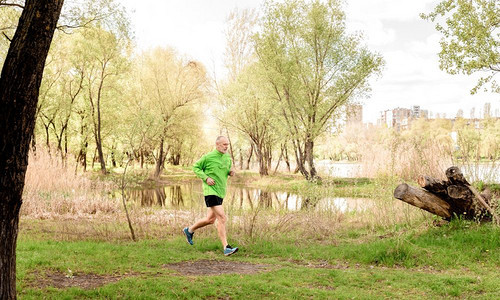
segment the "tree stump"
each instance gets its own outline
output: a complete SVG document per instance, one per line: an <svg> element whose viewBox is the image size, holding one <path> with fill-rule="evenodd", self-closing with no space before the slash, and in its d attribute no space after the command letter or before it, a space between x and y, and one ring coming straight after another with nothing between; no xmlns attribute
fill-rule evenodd
<svg viewBox="0 0 500 300"><path fill-rule="evenodd" d="M448 220L459 217L465 219L487 221L495 220L497 217L494 211L490 206L491 195L487 190L482 195L471 185L467 181L458 167L453 166L447 169L445 173L448 180L441 180L426 176L420 176L417 181L421 188L412 187L405 183L398 185L394 191L394 197L405 202Z"/></svg>

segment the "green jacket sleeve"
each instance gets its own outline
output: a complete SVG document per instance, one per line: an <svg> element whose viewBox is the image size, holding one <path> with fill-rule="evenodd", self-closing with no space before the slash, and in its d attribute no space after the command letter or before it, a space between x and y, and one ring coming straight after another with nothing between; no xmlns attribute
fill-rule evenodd
<svg viewBox="0 0 500 300"><path fill-rule="evenodd" d="M194 173L205 182L208 177L204 172L206 157L204 154L194 165L193 168Z"/></svg>

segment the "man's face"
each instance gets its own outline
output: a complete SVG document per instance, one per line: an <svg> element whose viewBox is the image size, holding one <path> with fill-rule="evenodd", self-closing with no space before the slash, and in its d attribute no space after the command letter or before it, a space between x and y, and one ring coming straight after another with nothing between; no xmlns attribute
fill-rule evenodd
<svg viewBox="0 0 500 300"><path fill-rule="evenodd" d="M229 147L229 142L227 138L221 138L220 140L216 142L216 148L219 152L224 153L226 153Z"/></svg>

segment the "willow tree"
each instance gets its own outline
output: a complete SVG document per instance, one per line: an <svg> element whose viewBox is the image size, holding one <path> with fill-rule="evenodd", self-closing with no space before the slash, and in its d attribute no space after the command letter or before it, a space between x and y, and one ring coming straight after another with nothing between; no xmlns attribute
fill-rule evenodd
<svg viewBox="0 0 500 300"><path fill-rule="evenodd" d="M219 114L220 121L227 129L235 129L250 141L251 151L255 150L259 166L259 174L268 175L271 164L273 146L276 136L274 123L270 122L275 114L270 99L269 86L263 78L261 67L256 61L252 39L258 18L255 10L233 10L227 20L225 61L228 72L228 79L222 86L220 100L222 105ZM240 149L240 159L243 153Z"/></svg>
<svg viewBox="0 0 500 300"><path fill-rule="evenodd" d="M500 6L498 0L444 0L439 3L431 13L421 15L422 18L436 23L436 30L443 34L440 42L441 50L439 54L440 68L451 74L470 74L479 72L486 75L480 78L477 84L471 91L473 93L489 82L493 92L500 93L500 87L493 77L500 72Z"/></svg>
<svg viewBox="0 0 500 300"><path fill-rule="evenodd" d="M126 35L121 35L109 29L104 28L99 22L95 25L86 27L78 31L79 37L76 43L77 51L75 51L74 66L76 70L82 70L84 79L82 95L85 100L87 116L90 121L100 165L103 173L107 173L103 150L104 138L115 122L112 116L117 111L116 107L121 105L119 103L121 78L125 73L128 68L128 61L125 55L129 41Z"/></svg>
<svg viewBox="0 0 500 300"><path fill-rule="evenodd" d="M203 99L207 83L208 83L205 69L203 65L197 62L188 60L177 54L174 50L170 49L157 48L141 55L136 72L139 77L139 87L140 91L138 95L147 101L153 115L152 119L158 121L157 134L155 139L157 151L155 158L156 162L154 177L159 177L164 165L169 150L172 145L168 145L167 140L173 138L176 133L172 128L176 125L175 116L180 112L182 107L197 104Z"/></svg>
<svg viewBox="0 0 500 300"><path fill-rule="evenodd" d="M256 49L260 62L266 70L266 77L274 90L274 97L285 125L290 134L295 151L297 166L300 172L310 181L318 177L314 164L314 143L318 136L328 128L328 124L337 111L350 101L369 90L369 78L373 75L379 73L384 61L381 56L371 52L361 44L361 35L346 33L345 16L338 0L306 2L295 0L283 3L277 2L266 2L265 13L260 23L261 31L255 38Z"/></svg>
<svg viewBox="0 0 500 300"><path fill-rule="evenodd" d="M50 140L51 135L56 138L57 148L63 164L65 163L68 152L69 133L74 113L74 108L83 88L84 73L82 67L73 65L71 59L73 57L73 38L76 35L68 35L60 32L56 32L47 60L46 66L44 72L36 114L38 131L35 127L35 134L42 135L45 134L45 144L50 154L52 144ZM32 144L33 151L36 146L35 135L34 134Z"/></svg>
<svg viewBox="0 0 500 300"><path fill-rule="evenodd" d="M268 83L262 73L262 66L257 63L254 63L241 70L238 76L232 81L225 85L223 95L224 100L223 103L225 108L223 120L226 126L234 127L246 136L253 143L259 166L259 175L268 175L271 167L273 146L278 139L278 127L274 117L277 112L271 100L272 92Z"/></svg>

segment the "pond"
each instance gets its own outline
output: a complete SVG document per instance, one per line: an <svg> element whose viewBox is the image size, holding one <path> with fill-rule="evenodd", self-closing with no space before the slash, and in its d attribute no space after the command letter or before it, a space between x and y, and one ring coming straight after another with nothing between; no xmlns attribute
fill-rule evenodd
<svg viewBox="0 0 500 300"><path fill-rule="evenodd" d="M500 182L500 164L497 162L492 162L488 163L475 163L458 165L466 178L471 182L481 180L485 182ZM363 177L363 168L361 163L355 163L335 162L327 160L316 161L317 171L321 174L331 177L353 178L358 177Z"/></svg>
<svg viewBox="0 0 500 300"><path fill-rule="evenodd" d="M374 200L365 198L335 197L330 197L318 199L310 199L286 192L271 192L258 189L235 186L229 186L228 190L224 203L225 208L232 209L253 210L257 208L264 209L284 210L293 211L305 209L313 209L323 211L350 212L359 212L364 211L374 206ZM153 207L173 209L196 209L205 207L201 183L196 182L180 185L171 185L153 189L132 189L126 190L127 200L143 207Z"/></svg>

